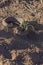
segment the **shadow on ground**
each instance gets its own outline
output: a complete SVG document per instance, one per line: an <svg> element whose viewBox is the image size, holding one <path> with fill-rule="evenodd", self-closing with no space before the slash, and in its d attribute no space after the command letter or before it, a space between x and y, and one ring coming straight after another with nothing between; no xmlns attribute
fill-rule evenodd
<svg viewBox="0 0 43 65"><path fill-rule="evenodd" d="M42 51L43 49L43 32L39 32L38 39L37 36L37 35L32 34L28 34L32 36L30 37L26 37L28 36L24 37L22 35L22 37L18 35L13 36L15 35L11 32L8 33L4 31L0 31L0 37L9 38L13 37L14 38L11 42L10 44L4 43L6 42L0 43L0 55L3 54L5 58L9 59L13 58L11 56L11 52L10 54L11 50L22 50L26 49L31 48L31 45L34 44L34 46L35 46L41 49ZM39 65L43 63L43 51L39 53L33 52L34 53L30 53L32 52L28 53L32 58L32 62L33 60L34 65L37 65L35 64ZM24 60L18 59L20 57L17 57L15 62L19 65L25 65L21 62ZM39 24L38 27L39 25L39 30L43 30L43 25ZM35 35L36 37L36 38L34 37ZM33 39L35 38L35 40ZM14 39L15 39L15 40L14 41ZM20 62L20 60L21 60L21 61Z"/></svg>
<svg viewBox="0 0 43 65"><path fill-rule="evenodd" d="M37 65L43 64L43 52L38 53L34 52L33 53L29 53L29 54L32 58L33 63L34 61L34 65L38 64Z"/></svg>
<svg viewBox="0 0 43 65"><path fill-rule="evenodd" d="M0 3L0 8L2 8L6 6L9 6L11 2L12 1L8 0Z"/></svg>

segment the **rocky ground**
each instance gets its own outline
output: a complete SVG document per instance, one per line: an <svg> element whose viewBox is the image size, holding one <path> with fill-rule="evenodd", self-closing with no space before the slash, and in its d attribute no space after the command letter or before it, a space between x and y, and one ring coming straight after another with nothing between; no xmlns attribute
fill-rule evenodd
<svg viewBox="0 0 43 65"><path fill-rule="evenodd" d="M39 1L35 0L18 0L20 1L16 0L0 0L0 65L43 65L43 0L37 0ZM37 28L39 33L37 36L35 33L35 35L31 33L30 32L28 36L26 35L22 35L26 33L24 32L19 34L20 30L18 33L18 29L16 27L12 28L10 28L8 32L6 31L4 26L3 26L2 22L5 21L6 18L10 18L8 17L13 17L17 19L17 21L18 21L22 24L23 21L34 21L32 20L37 21L37 25L35 22L31 23L35 26L36 30Z"/></svg>

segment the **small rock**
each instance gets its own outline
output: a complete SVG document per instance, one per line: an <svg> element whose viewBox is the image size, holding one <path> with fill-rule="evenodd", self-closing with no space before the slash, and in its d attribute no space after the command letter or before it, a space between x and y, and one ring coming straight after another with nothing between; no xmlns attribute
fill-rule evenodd
<svg viewBox="0 0 43 65"><path fill-rule="evenodd" d="M11 51L12 60L15 60L16 58L16 51L14 50Z"/></svg>
<svg viewBox="0 0 43 65"><path fill-rule="evenodd" d="M20 23L21 24L22 24L24 20L22 19L24 18L17 18L17 19Z"/></svg>
<svg viewBox="0 0 43 65"><path fill-rule="evenodd" d="M35 47L35 50L38 54L40 51L41 50L37 47Z"/></svg>
<svg viewBox="0 0 43 65"><path fill-rule="evenodd" d="M8 60L3 64L6 65L11 65L10 61Z"/></svg>
<svg viewBox="0 0 43 65"><path fill-rule="evenodd" d="M3 65L3 55L1 55L0 58L0 65Z"/></svg>

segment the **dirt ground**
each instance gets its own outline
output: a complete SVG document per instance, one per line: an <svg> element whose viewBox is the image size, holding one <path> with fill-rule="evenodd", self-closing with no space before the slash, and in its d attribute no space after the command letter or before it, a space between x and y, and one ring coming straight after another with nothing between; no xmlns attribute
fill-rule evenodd
<svg viewBox="0 0 43 65"><path fill-rule="evenodd" d="M43 0L42 1L40 0L36 1L38 0L0 0L0 65L43 65ZM11 30L7 32L6 30L5 32L5 28L2 24L2 23L6 18L10 18L8 17L12 17L16 18L16 20L20 22L22 24L23 21L29 21L36 20L37 22L37 24L32 23L34 24L32 25L34 25L36 29L38 29L39 34L38 35L33 33L29 33L29 35L22 35L26 33L24 32L19 34L20 30L18 33L18 30L16 28L12 28L8 29Z"/></svg>

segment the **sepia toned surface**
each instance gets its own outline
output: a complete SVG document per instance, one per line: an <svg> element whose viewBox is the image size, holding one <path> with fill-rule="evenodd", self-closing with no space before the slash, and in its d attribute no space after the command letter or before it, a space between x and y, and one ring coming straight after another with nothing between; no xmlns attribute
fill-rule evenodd
<svg viewBox="0 0 43 65"><path fill-rule="evenodd" d="M43 0L0 0L0 65L43 65ZM18 24L16 26L14 22L14 26L11 24L9 23L15 21L16 20L17 22L19 21L20 25L21 28L21 26L24 21L33 21L33 20L37 21L37 23L35 22L31 22L33 23L29 22L36 28L36 30L39 32L38 35L31 32L29 34L29 31L22 31L21 33L21 29L20 27L19 29ZM12 18L16 19L11 21L10 19L10 21L7 25L5 22L6 19L10 17L14 17ZM4 20L4 24L3 22ZM28 32L28 36L27 34Z"/></svg>

